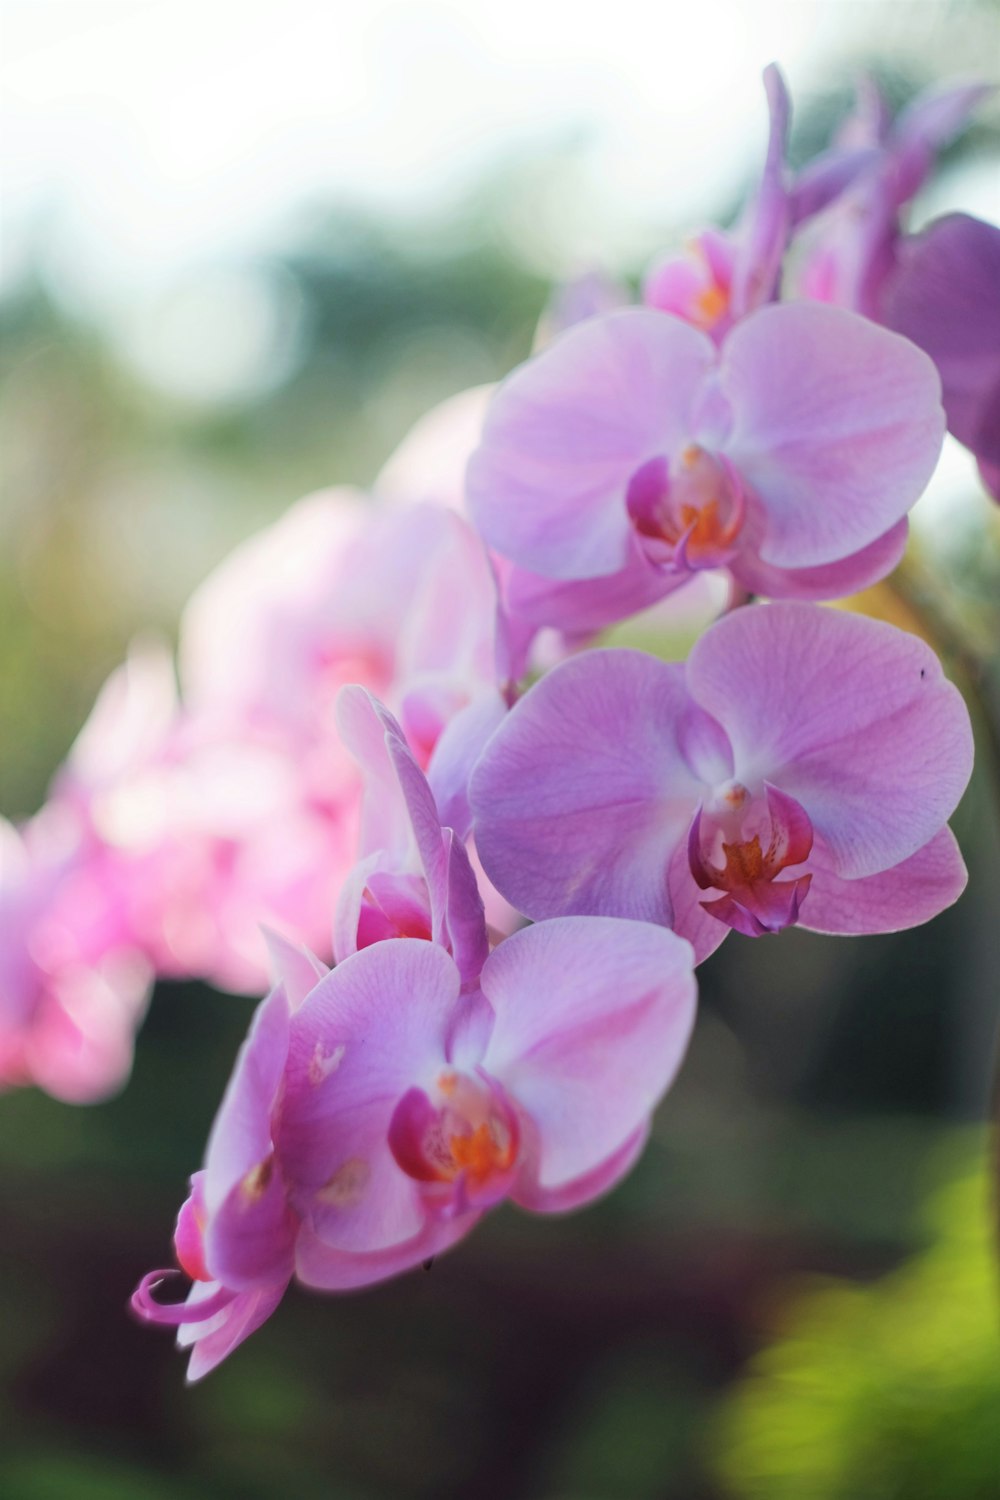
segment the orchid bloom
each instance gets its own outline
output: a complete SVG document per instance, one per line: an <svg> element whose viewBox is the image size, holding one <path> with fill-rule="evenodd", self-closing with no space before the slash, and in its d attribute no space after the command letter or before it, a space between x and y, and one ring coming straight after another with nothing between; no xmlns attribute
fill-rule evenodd
<svg viewBox="0 0 1000 1500"><path fill-rule="evenodd" d="M1000 228L964 214L952 214L938 220L900 246L898 267L887 284L883 305L886 324L913 341L934 360L942 380L944 405L950 431L978 460L984 483L995 499L1000 500Z"/></svg>
<svg viewBox="0 0 1000 1500"><path fill-rule="evenodd" d="M500 385L468 473L470 512L488 544L518 567L559 581L585 607L590 590L619 619L679 586L695 569L726 567L743 588L772 596L833 597L866 585L890 572L905 547L906 514L933 473L944 433L938 376L928 357L907 341L841 309L803 303L762 307L735 327L719 350L697 329L653 311L632 309L577 325Z"/></svg>
<svg viewBox="0 0 1000 1500"><path fill-rule="evenodd" d="M359 862L342 889L337 908L334 947L338 961L369 944L392 937L415 937L440 943L451 953L466 983L476 981L488 951L483 906L466 850L451 828L442 826L432 790L415 760L398 723L378 701L359 685L343 689L337 707L342 738L366 775Z"/></svg>
<svg viewBox="0 0 1000 1500"><path fill-rule="evenodd" d="M677 316L720 343L736 321L777 296L782 260L791 226L785 165L791 106L787 90L778 68L772 64L763 72L770 122L767 152L759 188L746 207L741 224L731 233L709 229L692 238L685 253L661 260L647 274L642 299L649 306Z"/></svg>
<svg viewBox="0 0 1000 1500"><path fill-rule="evenodd" d="M132 1299L133 1309L146 1321L178 1327L181 1347L193 1346L188 1379L205 1375L275 1309L293 1273L308 1286L342 1291L400 1273L441 1252L469 1232L483 1212L506 1197L534 1211L566 1211L605 1192L634 1165L645 1140L651 1112L674 1079L695 1019L695 986L690 945L652 926L604 917L542 924L508 939L486 960L477 992L463 994L462 977L448 952L433 944L391 938L356 953L329 973L306 953L276 942L281 981L258 1011L211 1133L205 1163L179 1216L175 1240L178 1262L194 1283L184 1303L162 1304L152 1294L169 1271L144 1276Z"/></svg>
<svg viewBox="0 0 1000 1500"><path fill-rule="evenodd" d="M314 1195L304 1191L282 1142L285 1114L294 1113L296 1089L310 1102L318 1086L335 1073L343 1054L325 1031L323 1009L313 1004L301 1017L305 1004L329 971L307 951L272 934L269 944L279 983L257 1010L212 1129L203 1170L191 1177L191 1193L180 1209L174 1238L178 1267L192 1282L185 1301L165 1304L153 1296L159 1284L178 1272L160 1269L144 1275L130 1301L134 1312L146 1322L178 1328L178 1347L192 1349L187 1379L198 1380L213 1368L275 1311L296 1268L298 1246L310 1217L324 1214L336 1195L331 1185ZM439 1252L455 1238L449 1227L429 1226L425 1234L385 1253L376 1246L368 1253L344 1254L329 1248L315 1250L311 1258L323 1285L345 1290L380 1280ZM309 1163L335 1160L338 1142L315 1136Z"/></svg>
<svg viewBox="0 0 1000 1500"><path fill-rule="evenodd" d="M488 875L511 902L535 920L570 913L609 914L667 924L692 941L700 961L733 929L752 936L795 924L833 933L889 932L924 922L958 898L967 876L947 822L971 773L972 737L965 703L925 644L889 625L804 603L779 603L737 610L714 625L697 642L685 666L665 663L635 651L596 650L563 665L533 687L496 731L474 773L471 790L478 848Z"/></svg>
<svg viewBox="0 0 1000 1500"><path fill-rule="evenodd" d="M693 1022L695 995L690 946L648 925L608 919L569 919L528 928L503 942L485 961L478 994L463 995L461 976L450 956L437 945L390 939L357 953L320 982L293 1021L292 1050L299 1058L284 1110L281 1148L312 1207L298 1246L298 1275L309 1284L337 1286L341 1267L330 1255L396 1254L413 1265L425 1256L428 1236L461 1237L484 1211L506 1197L535 1211L564 1211L605 1192L631 1167L642 1146L652 1111L679 1068ZM311 1069L310 1049L295 1042L298 1027L320 1034L333 1067Z"/></svg>

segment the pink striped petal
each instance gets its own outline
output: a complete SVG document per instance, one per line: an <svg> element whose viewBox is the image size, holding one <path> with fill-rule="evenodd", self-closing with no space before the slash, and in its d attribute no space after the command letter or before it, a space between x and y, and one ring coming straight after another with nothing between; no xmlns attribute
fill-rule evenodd
<svg viewBox="0 0 1000 1500"><path fill-rule="evenodd" d="M766 530L759 550L764 561L782 568L810 568L835 562L870 545L896 525L920 496L936 466L944 431L938 376L931 361L913 345L853 313L820 304L803 302L767 306L737 325L722 350L721 384L733 408L733 425L724 447L766 514Z"/></svg>

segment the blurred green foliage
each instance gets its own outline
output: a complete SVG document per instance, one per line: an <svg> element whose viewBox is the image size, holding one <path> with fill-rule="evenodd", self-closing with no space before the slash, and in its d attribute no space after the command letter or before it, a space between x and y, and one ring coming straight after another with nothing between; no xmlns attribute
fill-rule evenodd
<svg viewBox="0 0 1000 1500"><path fill-rule="evenodd" d="M926 1218L927 1248L889 1275L866 1287L830 1277L783 1301L777 1340L758 1354L725 1406L714 1433L718 1446L715 1466L729 1494L742 1500L993 1500L1000 1491L1000 1322L997 1292L995 1173L980 1159L934 1195Z"/></svg>

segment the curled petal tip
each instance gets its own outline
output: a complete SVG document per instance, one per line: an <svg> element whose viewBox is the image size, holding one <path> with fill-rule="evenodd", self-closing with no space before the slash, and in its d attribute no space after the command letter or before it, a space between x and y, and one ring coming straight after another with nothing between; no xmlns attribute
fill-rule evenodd
<svg viewBox="0 0 1000 1500"><path fill-rule="evenodd" d="M205 1322L226 1307L233 1301L236 1294L223 1286L210 1297L196 1303L183 1302L168 1304L158 1303L153 1295L156 1287L167 1278L182 1274L172 1269L153 1270L143 1277L130 1300L130 1305L134 1313L144 1321L167 1326L180 1326L187 1323Z"/></svg>

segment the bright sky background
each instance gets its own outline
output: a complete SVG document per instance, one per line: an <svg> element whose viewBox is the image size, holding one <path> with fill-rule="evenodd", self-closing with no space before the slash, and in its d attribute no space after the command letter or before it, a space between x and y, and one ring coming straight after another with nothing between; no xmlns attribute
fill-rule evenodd
<svg viewBox="0 0 1000 1500"><path fill-rule="evenodd" d="M101 299L140 294L184 265L258 242L301 200L334 192L400 210L457 194L480 179L488 162L583 135L579 167L556 207L580 259L622 260L656 222L697 222L745 180L764 142L765 116L759 72L770 59L779 59L798 98L848 72L863 40L910 49L940 24L940 8L928 0L710 0L551 4L538 0L134 0L3 0L2 115L5 243L10 275L24 252L26 226L44 212L46 253L59 279Z"/></svg>

